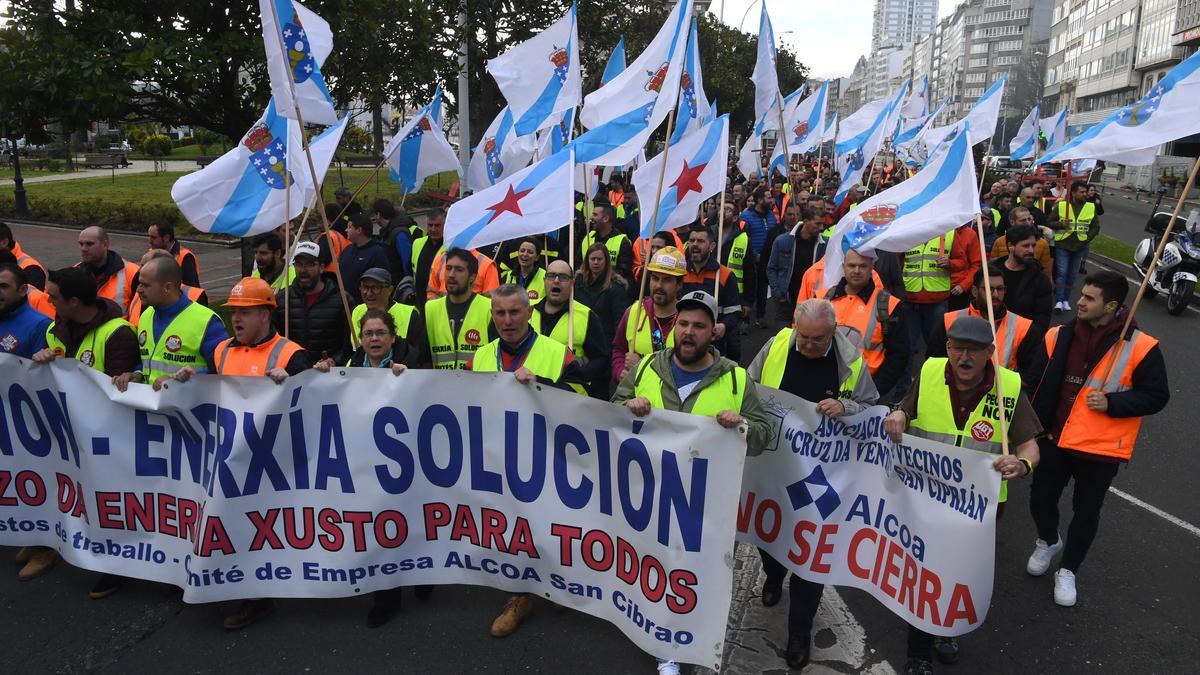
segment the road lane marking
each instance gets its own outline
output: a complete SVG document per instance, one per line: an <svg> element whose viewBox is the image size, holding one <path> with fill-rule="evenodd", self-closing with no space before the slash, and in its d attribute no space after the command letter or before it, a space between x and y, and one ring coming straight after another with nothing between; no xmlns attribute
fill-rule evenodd
<svg viewBox="0 0 1200 675"><path fill-rule="evenodd" d="M1185 530L1194 536L1200 538L1200 528L1139 499L1114 487L1110 487L1109 491L1131 503Z"/></svg>
<svg viewBox="0 0 1200 675"><path fill-rule="evenodd" d="M1116 272L1121 275L1136 286L1140 287L1141 283L1142 283L1140 279L1136 279L1123 271L1112 266L1100 262L1093 258L1088 259L1098 266L1108 270ZM1200 314L1200 308L1198 308L1194 305L1190 304L1184 309Z"/></svg>

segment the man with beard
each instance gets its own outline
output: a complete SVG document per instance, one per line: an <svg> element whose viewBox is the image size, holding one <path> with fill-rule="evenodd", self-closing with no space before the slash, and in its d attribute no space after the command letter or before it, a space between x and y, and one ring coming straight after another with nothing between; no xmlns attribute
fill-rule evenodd
<svg viewBox="0 0 1200 675"><path fill-rule="evenodd" d="M302 345L312 363L328 358L339 364L345 363L350 354L349 343L350 330L346 319L342 296L339 292L336 283L324 278L317 243L302 242L296 246L292 261L296 271L296 280L291 286L287 295L288 315L285 322L284 292L278 292L274 316L275 326L284 328L290 338Z"/></svg>
<svg viewBox="0 0 1200 675"><path fill-rule="evenodd" d="M674 324L674 345L643 359L624 377L612 399L614 403L624 404L636 417L644 417L654 408L683 412L713 418L722 428L731 429L743 423L747 424L747 455L761 454L770 433L770 423L762 407L753 381L748 378L745 370L729 359L721 356L712 346L718 314L717 300L703 291L695 291L678 300L678 315ZM659 674L676 675L680 669L674 662L659 660Z"/></svg>
<svg viewBox="0 0 1200 675"><path fill-rule="evenodd" d="M971 304L966 309L949 312L945 315L942 331L937 332L926 353L930 357L946 356L944 334L958 317L968 315L987 319L987 297L984 293L990 293L995 321L996 340L1001 365L1020 373L1024 390L1031 393L1040 379L1045 362L1042 332L1033 325L1031 320L1008 310L1004 304L1007 293L1007 286L999 264L992 262L988 270L990 286L985 288L984 273L982 269L976 274L971 292Z"/></svg>
<svg viewBox="0 0 1200 675"><path fill-rule="evenodd" d="M997 373L992 362L994 347L991 328L985 320L974 316L961 316L949 327L945 348L950 358L928 358L901 404L885 418L885 432L897 443L901 442L903 433L977 451L1000 455L992 462L1003 481L1031 476L1039 458L1038 438L1042 433L1042 427L1021 387L1020 375L1002 366ZM908 635L906 673L921 675L932 673L932 655L945 664L957 661L959 654L957 638L935 637L910 625ZM1010 454L1002 454L1000 411L990 401L1003 400ZM997 516L1002 515L1008 486L1002 481Z"/></svg>
<svg viewBox="0 0 1200 675"><path fill-rule="evenodd" d="M1030 319L1041 332L1048 331L1054 302L1053 288L1036 260L1036 253L1040 232L1034 225L1025 224L1011 226L1006 234L1008 253L1001 266L1006 288L1005 303L1008 310Z"/></svg>
<svg viewBox="0 0 1200 675"><path fill-rule="evenodd" d="M879 276L874 273L874 258L851 249L846 251L843 260L843 277L835 286L826 290L823 297L830 301L836 312L839 332L859 347L872 377L881 396L887 396L909 369L910 354L907 331L902 312L898 311L900 302L881 283Z"/></svg>
<svg viewBox="0 0 1200 675"><path fill-rule="evenodd" d="M676 302L679 296L682 278L686 273L686 263L682 252L672 246L666 246L652 256L646 267L648 278L648 297L643 298L641 305L635 304L627 309L618 324L613 339L611 363L613 381L618 382L625 378L642 357L674 345L674 323L676 319Z"/></svg>
<svg viewBox="0 0 1200 675"><path fill-rule="evenodd" d="M268 377L279 386L289 377L310 368L313 364L306 352L300 345L278 334L272 326L271 310L276 307L276 298L267 283L259 278L248 277L241 280L231 291L225 306L231 308L231 324L234 336L219 343L214 351L215 374L223 375ZM269 615L276 608L271 598L253 598L241 600L235 612L224 619L223 625L226 630L240 630ZM198 370L186 365L172 375L172 379L186 383ZM319 269L316 244L306 242L312 249L312 267Z"/></svg>
<svg viewBox="0 0 1200 675"><path fill-rule="evenodd" d="M46 346L46 330L52 322L51 318L35 309L28 301L29 287L25 271L13 262L2 262L0 266L0 352L28 358Z"/></svg>
<svg viewBox="0 0 1200 675"><path fill-rule="evenodd" d="M742 315L742 299L738 290L736 277L729 268L719 264L715 256L715 238L711 231L697 224L690 232L687 245L688 261L688 272L682 279L681 294L686 295L694 291L701 290L719 298L719 320L715 327L714 348L737 362L741 357L741 344L738 328Z"/></svg>
<svg viewBox="0 0 1200 675"><path fill-rule="evenodd" d="M569 263L563 260L555 260L548 266L545 276L545 298L535 306L530 323L536 332L569 347L579 365L580 378L586 385L572 383L572 387L576 392L607 399L608 389L606 376L610 367L610 354L611 344L606 340L603 329L598 321L593 320L590 309L572 298L574 275ZM573 313L573 336L569 336L568 316ZM573 337L573 343L568 344L569 337Z"/></svg>
<svg viewBox="0 0 1200 675"><path fill-rule="evenodd" d="M497 337L491 319L491 303L488 297L478 294L473 290L479 270L478 260L472 252L464 249L455 248L445 253L443 271L446 294L428 301L425 306L426 337L429 344L433 368L466 370L469 359L479 347Z"/></svg>

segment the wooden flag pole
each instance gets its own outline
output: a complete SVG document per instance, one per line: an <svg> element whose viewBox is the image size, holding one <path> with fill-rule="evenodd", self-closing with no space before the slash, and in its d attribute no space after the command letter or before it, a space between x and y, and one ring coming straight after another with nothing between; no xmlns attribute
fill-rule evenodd
<svg viewBox="0 0 1200 675"><path fill-rule="evenodd" d="M282 271L284 286L284 337L288 339L290 330L290 311L289 292L290 286L289 275L292 253L290 241L290 231L291 227L290 210L291 197L290 192L290 172L285 163L284 170L285 207L284 232L284 266Z"/></svg>
<svg viewBox="0 0 1200 675"><path fill-rule="evenodd" d="M678 106L673 106L669 114L659 174L650 234L647 246L649 252L649 240L652 240L657 231L662 189L665 177L665 172L669 157L670 138L674 130L675 118L675 113ZM635 335L644 325L648 318L643 306L649 273L648 268L649 261L647 256L640 282L638 299L635 308L641 312L641 316L635 323ZM630 352L637 354L635 345L630 345Z"/></svg>
<svg viewBox="0 0 1200 675"><path fill-rule="evenodd" d="M992 333L994 377L998 400L997 407L999 413L1000 441L1003 455L1010 455L1008 432L1008 421L1005 412L1003 381L1001 374L1001 369L1003 365L1000 361L1000 355L997 343L997 335L995 323L995 313L991 296L990 278L987 254L982 223L981 213L977 212L975 217L978 242L981 251L982 267L984 278L984 293L988 322Z"/></svg>
<svg viewBox="0 0 1200 675"><path fill-rule="evenodd" d="M567 303L568 313L568 350L573 352L575 332L574 319L575 315L574 306L574 276L576 272L575 244L575 231L574 218L572 217L567 224L568 232L568 264L572 271L571 285L568 291L568 299ZM574 118L579 117L576 113L573 117L568 133L568 145L573 141L575 128ZM572 158L572 176L574 177L575 166ZM565 148L559 151L574 152L572 150ZM586 165L582 165L584 171L586 177ZM556 133L558 129L553 129L550 133ZM575 195L571 194L572 201ZM548 269L549 262L545 265Z"/></svg>
<svg viewBox="0 0 1200 675"><path fill-rule="evenodd" d="M719 203L718 234L716 252L716 259L718 263L718 272L714 284L714 299L717 303L718 308L720 307L719 302L720 278L720 264L723 240L724 226L725 189L722 189Z"/></svg>
<svg viewBox="0 0 1200 675"><path fill-rule="evenodd" d="M1118 340L1114 345L1118 353L1128 339L1128 335L1134 316L1142 301L1150 280L1154 273L1166 244L1169 240L1175 224L1181 213L1186 196L1191 191L1200 168L1200 158L1196 159L1186 183L1178 199L1171 218L1165 229L1133 301L1126 317ZM1109 362L1101 382L1107 382L1117 359L1113 358Z"/></svg>
<svg viewBox="0 0 1200 675"><path fill-rule="evenodd" d="M321 217L321 223L328 242L332 240L330 221L323 207L322 184L316 173L310 147L304 131L305 124L297 103L295 110L299 127L302 145L313 184L313 188L317 196L318 211ZM352 314L343 278L341 273L339 260L332 258L333 268L348 328L352 326ZM350 330L352 346L358 346L358 340L354 336L354 331ZM332 256L332 246L330 242L331 258Z"/></svg>
<svg viewBox="0 0 1200 675"><path fill-rule="evenodd" d="M783 146L784 157L785 161L784 172L785 173L784 180L785 183L790 183L790 153L786 137L787 135L783 115L783 102L781 94L777 94L777 110L780 128L779 129L779 141ZM772 168L768 165L768 172Z"/></svg>

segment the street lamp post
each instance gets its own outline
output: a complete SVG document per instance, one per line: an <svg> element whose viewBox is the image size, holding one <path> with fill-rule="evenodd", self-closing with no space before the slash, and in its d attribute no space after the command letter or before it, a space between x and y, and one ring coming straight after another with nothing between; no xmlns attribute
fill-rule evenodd
<svg viewBox="0 0 1200 675"><path fill-rule="evenodd" d="M15 212L17 216L23 217L28 215L26 192L24 188L20 165L20 157L15 138L10 137L9 140L11 144L12 150L14 177L14 189Z"/></svg>

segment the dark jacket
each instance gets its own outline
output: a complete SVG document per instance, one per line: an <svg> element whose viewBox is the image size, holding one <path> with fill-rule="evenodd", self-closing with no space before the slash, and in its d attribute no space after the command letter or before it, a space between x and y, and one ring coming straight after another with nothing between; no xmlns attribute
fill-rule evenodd
<svg viewBox="0 0 1200 675"><path fill-rule="evenodd" d="M581 275L576 281L573 298L593 311L593 319L598 321L604 330L605 341L612 342L616 328L629 305L627 298L629 291L628 286L614 278L613 283L607 288L603 288L602 283L598 282L588 286Z"/></svg>
<svg viewBox="0 0 1200 675"><path fill-rule="evenodd" d="M288 337L302 346L313 363L326 354L337 363L345 363L350 354L349 331L342 299L335 280L329 275L323 278L324 286L312 308L305 307L304 292L294 282L288 292L289 313L288 320ZM283 333L285 325L284 294L281 290L277 295L277 307L274 312L273 318L276 329Z"/></svg>
<svg viewBox="0 0 1200 675"><path fill-rule="evenodd" d="M375 239L370 239L360 247L354 244L347 245L339 257L339 263L342 279L347 293L353 306L362 302L359 293L359 282L362 276L368 269L375 268L389 269L389 259L383 247ZM399 278L392 273L394 281Z"/></svg>
<svg viewBox="0 0 1200 675"><path fill-rule="evenodd" d="M422 367L422 354L417 350L409 346L405 340L397 338L393 345L391 357L392 363L402 364L413 369ZM350 367L368 367L364 348L360 346L354 350L347 364Z"/></svg>
<svg viewBox="0 0 1200 675"><path fill-rule="evenodd" d="M1019 272L1008 269L1005 265L1005 256L990 261L1001 267L1006 281L1005 305L1007 309L1018 315L1031 319L1035 327L1044 333L1049 329L1054 301L1053 288L1039 263L1027 264L1025 269Z"/></svg>
<svg viewBox="0 0 1200 675"><path fill-rule="evenodd" d="M90 322L84 324L68 321L56 321L49 331L64 344L66 356L74 357L89 332L112 319L124 317L124 310L114 302L105 298L98 298L99 302L103 303L100 310ZM141 364L138 340L134 330L128 326L121 326L110 336L105 346L105 375L113 376L137 370Z"/></svg>
<svg viewBox="0 0 1200 675"><path fill-rule="evenodd" d="M1108 393L1108 416L1116 418L1140 417L1157 413L1165 407L1170 397L1165 364L1160 348L1156 345L1147 354L1133 372L1132 386L1128 391ZM1039 384L1032 399L1032 404L1044 428L1053 429L1059 402L1061 386L1065 378L1067 356L1074 336L1076 322L1069 322L1060 328L1054 351L1049 358ZM1088 361L1095 362L1116 343L1119 331L1114 331L1099 343L1097 353ZM1119 313L1117 320L1124 321L1123 315ZM1130 330L1137 327L1135 321Z"/></svg>
<svg viewBox="0 0 1200 675"><path fill-rule="evenodd" d="M1033 324L1016 352L1017 364L1016 370L1021 377L1023 390L1027 393L1032 392L1041 379L1046 359L1044 333L1037 325ZM927 346L926 357L946 357L946 333L944 321L937 323L932 334L933 336ZM1008 310L1004 307L996 307L996 318L999 322ZM986 314L986 309L980 312Z"/></svg>

